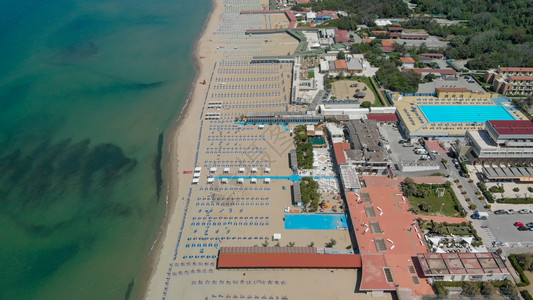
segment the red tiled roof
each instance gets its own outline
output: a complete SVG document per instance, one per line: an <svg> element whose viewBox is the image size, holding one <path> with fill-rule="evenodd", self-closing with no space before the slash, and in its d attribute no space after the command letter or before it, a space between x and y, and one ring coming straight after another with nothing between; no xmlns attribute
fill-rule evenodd
<svg viewBox="0 0 533 300"><path fill-rule="evenodd" d="M403 63L415 63L414 59L411 57L400 57L400 61Z"/></svg>
<svg viewBox="0 0 533 300"><path fill-rule="evenodd" d="M400 37L402 34L403 33L399 33L393 32L394 33L390 33L390 37Z"/></svg>
<svg viewBox="0 0 533 300"><path fill-rule="evenodd" d="M334 63L335 65L335 69L343 69L347 70L348 68L346 60L335 60Z"/></svg>
<svg viewBox="0 0 533 300"><path fill-rule="evenodd" d="M386 35L387 33L387 31L383 30L375 30L371 31L372 34L379 35Z"/></svg>
<svg viewBox="0 0 533 300"><path fill-rule="evenodd" d="M398 118L396 114L394 113L389 114L381 113L372 113L367 115L368 119L372 119L377 121L380 122L397 122L398 120Z"/></svg>
<svg viewBox="0 0 533 300"><path fill-rule="evenodd" d="M372 39L366 38L367 39L363 39L362 42L364 43L368 43L372 42Z"/></svg>
<svg viewBox="0 0 533 300"><path fill-rule="evenodd" d="M347 30L335 29L335 40L338 42L346 42L350 41L350 39L348 35L348 31Z"/></svg>
<svg viewBox="0 0 533 300"><path fill-rule="evenodd" d="M391 31L403 31L403 27L388 27L388 30Z"/></svg>
<svg viewBox="0 0 533 300"><path fill-rule="evenodd" d="M445 153L447 151L441 147L439 141L431 141L429 140L424 143L428 146L429 150L433 151L437 151L441 153Z"/></svg>
<svg viewBox="0 0 533 300"><path fill-rule="evenodd" d="M351 147L349 143L335 143L333 144L335 155L335 159L336 157L337 164L346 164L346 157L344 151L345 150L349 150Z"/></svg>
<svg viewBox="0 0 533 300"><path fill-rule="evenodd" d="M488 120L488 122L491 126L498 134L503 135L526 135L533 134L533 121L529 120Z"/></svg>
<svg viewBox="0 0 533 300"><path fill-rule="evenodd" d="M509 76L509 79L514 80L524 80L531 81L533 80L533 76Z"/></svg>
<svg viewBox="0 0 533 300"><path fill-rule="evenodd" d="M515 72L532 72L533 70L533 68L521 67L500 67L499 69L500 71Z"/></svg>
<svg viewBox="0 0 533 300"><path fill-rule="evenodd" d="M421 56L436 57L443 57L444 55L445 54L437 53L423 53L419 55Z"/></svg>
<svg viewBox="0 0 533 300"><path fill-rule="evenodd" d="M394 45L394 41L392 40L381 40L382 47L383 46L392 46Z"/></svg>
<svg viewBox="0 0 533 300"><path fill-rule="evenodd" d="M436 88L436 91L445 92L470 92L470 90L466 88Z"/></svg>
<svg viewBox="0 0 533 300"><path fill-rule="evenodd" d="M395 282L387 282L384 271L384 268L388 267L383 254L372 253L374 254L363 254L362 257L363 268L362 269L362 277L360 286L360 290L364 291L371 290L395 290Z"/></svg>
<svg viewBox="0 0 533 300"><path fill-rule="evenodd" d="M382 51L385 52L391 52L395 49L391 46L382 46Z"/></svg>
<svg viewBox="0 0 533 300"><path fill-rule="evenodd" d="M352 269L361 267L361 257L357 254L313 254L261 253L240 254L230 253L219 254L217 268L238 268L236 269L256 268L333 268Z"/></svg>

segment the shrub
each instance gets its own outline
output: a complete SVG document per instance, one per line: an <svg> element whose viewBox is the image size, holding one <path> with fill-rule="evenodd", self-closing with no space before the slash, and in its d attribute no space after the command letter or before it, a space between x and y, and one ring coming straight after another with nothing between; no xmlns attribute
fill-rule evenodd
<svg viewBox="0 0 533 300"><path fill-rule="evenodd" d="M481 192L480 191L476 191L475 194L477 195L481 195Z"/></svg>
<svg viewBox="0 0 533 300"><path fill-rule="evenodd" d="M467 202L471 202L471 198L466 198L465 201Z"/></svg>
<svg viewBox="0 0 533 300"><path fill-rule="evenodd" d="M361 108L367 108L371 107L371 102L367 101L363 101L360 105Z"/></svg>
<svg viewBox="0 0 533 300"><path fill-rule="evenodd" d="M475 204L470 204L470 206L469 206L471 210L473 210L477 209L477 205Z"/></svg>
<svg viewBox="0 0 533 300"><path fill-rule="evenodd" d="M487 209L491 209L492 205L490 204L486 204L484 207Z"/></svg>
<svg viewBox="0 0 533 300"><path fill-rule="evenodd" d="M461 194L464 195L468 193L466 191L462 191Z"/></svg>
<svg viewBox="0 0 533 300"><path fill-rule="evenodd" d="M523 290L520 292L522 296L525 300L533 300L533 296L531 296L531 295L527 290Z"/></svg>
<svg viewBox="0 0 533 300"><path fill-rule="evenodd" d="M455 183L459 183L460 182L459 179L454 180Z"/></svg>
<svg viewBox="0 0 533 300"><path fill-rule="evenodd" d="M487 282L482 282L481 285L480 291L482 295L492 295L496 293L496 289L495 288L491 283Z"/></svg>
<svg viewBox="0 0 533 300"><path fill-rule="evenodd" d="M463 285L462 295L470 296L474 296L479 295L480 291L480 290L479 286L475 283L471 282L465 282Z"/></svg>
<svg viewBox="0 0 533 300"><path fill-rule="evenodd" d="M533 193L533 187L528 187L528 191Z"/></svg>
<svg viewBox="0 0 533 300"><path fill-rule="evenodd" d="M458 188L461 189L464 187L462 185L458 185Z"/></svg>
<svg viewBox="0 0 533 300"><path fill-rule="evenodd" d="M516 270L519 274L521 279L521 282L517 285L520 286L527 286L531 283L530 282L525 273L523 269L518 262L517 257L519 255L514 254L510 254L512 255L509 255L509 260L510 258L511 263Z"/></svg>
<svg viewBox="0 0 533 300"><path fill-rule="evenodd" d="M513 189L514 192L518 192L521 190L517 187L516 187L514 188Z"/></svg>

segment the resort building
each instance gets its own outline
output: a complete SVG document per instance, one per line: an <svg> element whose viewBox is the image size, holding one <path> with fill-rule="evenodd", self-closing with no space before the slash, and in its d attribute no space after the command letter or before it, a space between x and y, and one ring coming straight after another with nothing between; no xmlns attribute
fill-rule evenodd
<svg viewBox="0 0 533 300"><path fill-rule="evenodd" d="M420 74L423 78L427 75L431 74L437 77L437 78L441 78L447 80L457 80L457 73L455 70L451 69L428 69L430 68L422 69L416 69L412 68L414 69L407 69L403 71L406 72L414 72Z"/></svg>
<svg viewBox="0 0 533 300"><path fill-rule="evenodd" d="M484 79L488 83L492 85L494 91L505 95L529 95L533 94L533 68L511 67L501 67L497 69L486 71Z"/></svg>
<svg viewBox="0 0 533 300"><path fill-rule="evenodd" d="M498 255L488 252L481 253L419 253L416 257L421 267L424 276L428 277L436 281L500 281L509 279L511 276L503 261Z"/></svg>
<svg viewBox="0 0 533 300"><path fill-rule="evenodd" d="M405 69L413 69L415 66L415 60L411 57L400 57L400 60L402 64L402 68Z"/></svg>
<svg viewBox="0 0 533 300"><path fill-rule="evenodd" d="M511 105L508 99L500 97L495 93L483 93L473 92L465 88L437 88L433 94L395 94L391 97L397 109L397 114L400 120L399 128L411 137L440 137L463 138L467 131L484 130L486 120L527 120L526 116Z"/></svg>
<svg viewBox="0 0 533 300"><path fill-rule="evenodd" d="M356 166L357 168L358 172L370 174L383 173L391 163L389 159L389 153L381 144L381 136L378 129L376 120L370 119L362 119L360 120L353 120L346 123L345 128L346 134L351 146L351 150L344 150L345 159L347 164Z"/></svg>
<svg viewBox="0 0 533 300"><path fill-rule="evenodd" d="M527 120L510 120L508 121L488 120L485 126L485 130L473 131L469 130L466 134L466 140L471 149L467 157L473 161L485 163L528 163L533 162L533 121ZM521 177L530 177L528 172Z"/></svg>

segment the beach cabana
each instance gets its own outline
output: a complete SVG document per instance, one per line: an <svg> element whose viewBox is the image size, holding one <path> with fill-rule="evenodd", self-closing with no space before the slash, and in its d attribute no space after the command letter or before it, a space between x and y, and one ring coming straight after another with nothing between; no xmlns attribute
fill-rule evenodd
<svg viewBox="0 0 533 300"><path fill-rule="evenodd" d="M239 168L239 172L238 170L239 173L244 173L245 172L245 168Z"/></svg>
<svg viewBox="0 0 533 300"><path fill-rule="evenodd" d="M273 236L273 241L277 241L281 240L281 233L274 233Z"/></svg>
<svg viewBox="0 0 533 300"><path fill-rule="evenodd" d="M252 168L251 172L253 173L257 173L258 171L258 169L256 168Z"/></svg>
<svg viewBox="0 0 533 300"><path fill-rule="evenodd" d="M197 172L201 172L201 169L203 168L199 167L195 167L194 171Z"/></svg>
<svg viewBox="0 0 533 300"><path fill-rule="evenodd" d="M230 172L230 168L224 168L223 172L225 173L229 173Z"/></svg>
<svg viewBox="0 0 533 300"><path fill-rule="evenodd" d="M193 175L194 178L199 178L200 176L200 172L195 172Z"/></svg>
<svg viewBox="0 0 533 300"><path fill-rule="evenodd" d="M228 182L228 178L222 178L221 182L223 183L221 184L227 184Z"/></svg>
<svg viewBox="0 0 533 300"><path fill-rule="evenodd" d="M264 183L269 184L270 182L270 178L265 178L264 181Z"/></svg>
<svg viewBox="0 0 533 300"><path fill-rule="evenodd" d="M199 180L199 178L193 178L192 184L198 184Z"/></svg>
<svg viewBox="0 0 533 300"><path fill-rule="evenodd" d="M265 168L264 172L266 173L270 173L271 169L267 167L268 168Z"/></svg>
<svg viewBox="0 0 533 300"><path fill-rule="evenodd" d="M212 184L214 182L214 178L213 177L209 177L207 181L208 184Z"/></svg>
<svg viewBox="0 0 533 300"><path fill-rule="evenodd" d="M244 180L243 178L238 178L237 183L239 184L243 184Z"/></svg>
<svg viewBox="0 0 533 300"><path fill-rule="evenodd" d="M256 184L257 182L257 178L251 178L251 182L252 184Z"/></svg>
<svg viewBox="0 0 533 300"><path fill-rule="evenodd" d="M210 173L215 173L217 170L217 168L215 167L211 167L210 169Z"/></svg>

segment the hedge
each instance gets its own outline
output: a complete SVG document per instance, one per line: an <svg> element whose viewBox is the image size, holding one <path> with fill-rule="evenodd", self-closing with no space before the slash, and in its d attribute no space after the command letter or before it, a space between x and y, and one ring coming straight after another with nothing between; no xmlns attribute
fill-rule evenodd
<svg viewBox="0 0 533 300"><path fill-rule="evenodd" d="M482 182L478 182L478 186L485 197L487 201L491 202L489 203L493 203L495 202L491 192L487 190L486 185Z"/></svg>
<svg viewBox="0 0 533 300"><path fill-rule="evenodd" d="M531 296L531 295L527 290L523 290L520 292L522 296L525 300L533 300L533 296Z"/></svg>
<svg viewBox="0 0 533 300"><path fill-rule="evenodd" d="M510 253L509 258L513 266L519 274L521 279L521 282L516 285L518 286L527 286L531 283L530 282L516 258L517 255L515 254L511 254Z"/></svg>

